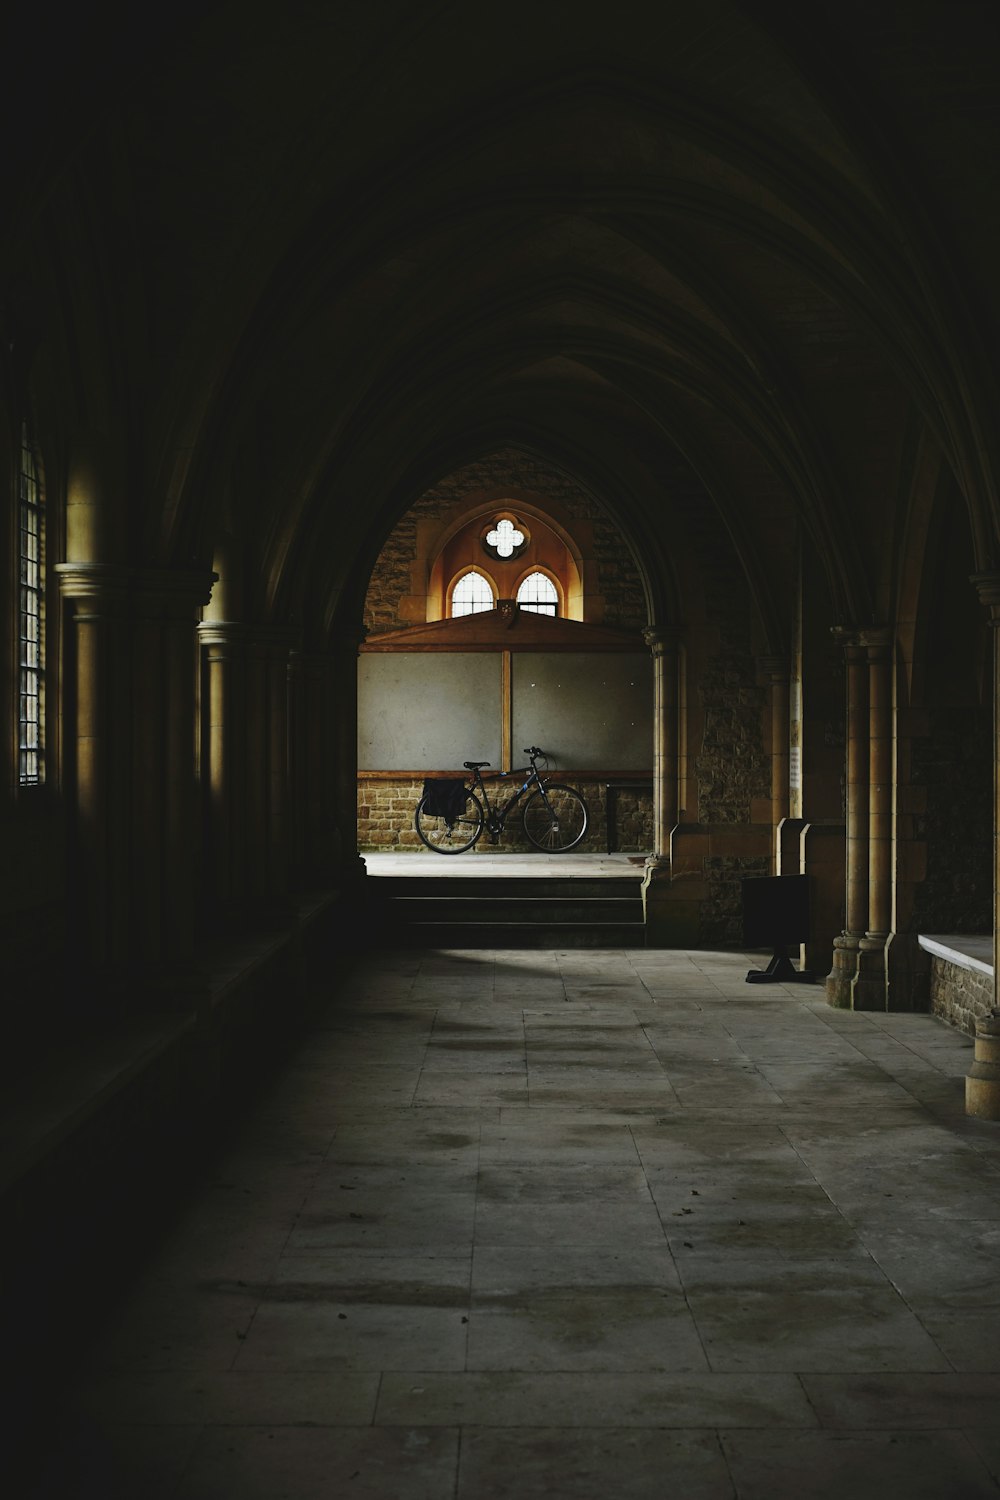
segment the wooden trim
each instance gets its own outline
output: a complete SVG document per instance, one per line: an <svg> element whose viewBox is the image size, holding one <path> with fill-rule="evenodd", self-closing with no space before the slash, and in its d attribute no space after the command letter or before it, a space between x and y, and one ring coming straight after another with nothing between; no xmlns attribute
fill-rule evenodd
<svg viewBox="0 0 1000 1500"><path fill-rule="evenodd" d="M641 633L624 631L516 608L498 609L402 628L374 636L361 645L360 653L488 652L504 651L513 652L644 653L648 649Z"/></svg>
<svg viewBox="0 0 1000 1500"><path fill-rule="evenodd" d="M601 782L619 780L638 781L647 780L653 776L653 770L579 770L559 768L542 773L543 778L559 781ZM358 782L386 782L410 780L418 781L427 778L461 777L469 774L461 767L452 769L357 770ZM490 783L507 774L495 768L484 768L484 780Z"/></svg>
<svg viewBox="0 0 1000 1500"><path fill-rule="evenodd" d="M512 672L512 652L506 649L501 652L501 770L506 773L510 771L512 764L512 737L513 715Z"/></svg>

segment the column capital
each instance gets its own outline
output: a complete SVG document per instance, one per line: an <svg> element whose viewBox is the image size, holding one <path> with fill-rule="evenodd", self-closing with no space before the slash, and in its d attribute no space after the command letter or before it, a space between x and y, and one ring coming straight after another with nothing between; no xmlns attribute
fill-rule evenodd
<svg viewBox="0 0 1000 1500"><path fill-rule="evenodd" d="M847 649L859 646L860 627L843 624L839 624L831 627L830 632L835 643Z"/></svg>
<svg viewBox="0 0 1000 1500"><path fill-rule="evenodd" d="M200 644L211 646L233 646L245 644L248 629L243 623L212 620L199 622L195 630Z"/></svg>
<svg viewBox="0 0 1000 1500"><path fill-rule="evenodd" d="M788 657L778 654L765 654L756 657L756 667L760 676L773 681L787 681L791 674L791 664Z"/></svg>
<svg viewBox="0 0 1000 1500"><path fill-rule="evenodd" d="M194 610L207 604L218 575L206 570L176 569L140 569L111 564L66 562L56 564L54 568L63 597L116 609L126 606L139 616L158 615L179 618L189 617Z"/></svg>
<svg viewBox="0 0 1000 1500"><path fill-rule="evenodd" d="M970 580L978 594L980 602L990 610L992 624L1000 624L1000 570L990 570L971 575Z"/></svg>
<svg viewBox="0 0 1000 1500"><path fill-rule="evenodd" d="M890 650L893 641L893 632L891 627L886 625L842 625L831 626L831 634L836 644L844 647L847 652L864 650L873 653Z"/></svg>
<svg viewBox="0 0 1000 1500"><path fill-rule="evenodd" d="M678 649L682 639L682 629L678 626L648 626L643 629L642 633L644 641L654 656L665 655Z"/></svg>
<svg viewBox="0 0 1000 1500"><path fill-rule="evenodd" d="M876 658L880 655L890 651L893 643L893 632L889 626L873 626L862 628L858 633L858 643L867 650L870 658Z"/></svg>

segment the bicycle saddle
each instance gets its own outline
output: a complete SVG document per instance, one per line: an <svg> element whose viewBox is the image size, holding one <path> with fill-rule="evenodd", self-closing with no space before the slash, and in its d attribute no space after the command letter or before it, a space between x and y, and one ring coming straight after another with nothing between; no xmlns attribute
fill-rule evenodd
<svg viewBox="0 0 1000 1500"><path fill-rule="evenodd" d="M466 769L472 770L489 766L491 762L477 762L466 761L463 764Z"/></svg>

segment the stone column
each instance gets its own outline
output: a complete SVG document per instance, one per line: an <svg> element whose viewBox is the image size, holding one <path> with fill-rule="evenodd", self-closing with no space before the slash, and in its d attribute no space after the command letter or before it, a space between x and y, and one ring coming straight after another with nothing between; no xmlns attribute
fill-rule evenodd
<svg viewBox="0 0 1000 1500"><path fill-rule="evenodd" d="M850 1008L852 1003L851 987L856 973L860 943L868 927L868 790L869 768L868 743L868 668L867 653L856 631L846 627L834 627L833 636L844 646L846 661L846 868L845 929L834 941L833 964L825 984L829 1004L842 1008Z"/></svg>
<svg viewBox="0 0 1000 1500"><path fill-rule="evenodd" d="M678 819L678 665L679 631L671 627L650 627L644 631L644 638L653 655L654 700L653 782L654 794L654 850L646 863L642 886L647 943L655 946L669 943L672 930L668 914L671 882L671 836Z"/></svg>
<svg viewBox="0 0 1000 1500"><path fill-rule="evenodd" d="M328 682L328 702L333 715L330 764L328 768L332 793L331 806L333 817L332 842L336 850L336 874L348 883L366 875L366 866L357 845L358 769L357 746L358 724L358 656L365 634L361 628L340 626L331 642L330 671Z"/></svg>
<svg viewBox="0 0 1000 1500"><path fill-rule="evenodd" d="M245 697L246 627L236 622L205 620L197 627L203 662L202 703L202 780L204 803L205 898L208 906L225 920L236 917L246 893L247 874L245 804L247 727Z"/></svg>
<svg viewBox="0 0 1000 1500"><path fill-rule="evenodd" d="M892 712L892 636L888 629L861 630L857 639L866 652L868 680L868 906L866 931L858 946L858 970L852 986L852 1005L856 1010L889 1009L885 950L890 939L892 920L892 762L893 733Z"/></svg>
<svg viewBox="0 0 1000 1500"><path fill-rule="evenodd" d="M289 838L288 679L290 651L296 643L295 632L283 627L252 626L248 628L247 663L247 776L249 895L252 903L281 902L288 895Z"/></svg>
<svg viewBox="0 0 1000 1500"><path fill-rule="evenodd" d="M653 783L654 787L654 850L650 865L669 867L671 833L677 821L677 677L679 637L676 628L650 628L644 630L644 638L653 655L654 705Z"/></svg>
<svg viewBox="0 0 1000 1500"><path fill-rule="evenodd" d="M328 720L327 705L329 659L317 653L292 651L289 664L289 759L292 806L292 876L303 885L322 883L334 862L330 845L331 821L327 798Z"/></svg>
<svg viewBox="0 0 1000 1500"><path fill-rule="evenodd" d="M118 997L109 1005L114 1012L162 1002L163 987L190 965L194 947L197 794L194 731L196 614L210 594L210 575L169 570L134 570L91 564L57 565L63 596L73 602L75 674L71 685L74 788L76 820L75 876L84 899L84 931L78 936L89 966Z"/></svg>
<svg viewBox="0 0 1000 1500"><path fill-rule="evenodd" d="M128 728L131 718L129 614L129 577L127 569L93 563L56 564L61 593L72 611L66 666L66 792L74 813L72 871L76 890L74 942L87 980L94 979L93 1002L97 1009L114 1014L124 1009L128 1000L119 980L129 957L128 789L131 764Z"/></svg>
<svg viewBox="0 0 1000 1500"><path fill-rule="evenodd" d="M771 728L771 823L773 832L772 853L772 871L777 874L783 873L780 843L782 822L789 818L789 706L790 690L788 661L778 656L765 656L758 660L758 669L768 687Z"/></svg>
<svg viewBox="0 0 1000 1500"><path fill-rule="evenodd" d="M994 631L993 642L994 791L993 805L994 881L993 961L994 973L994 1006L1000 1006L1000 989L997 978L1000 955L1000 570L972 575L972 582L976 588L981 602L989 610L989 619Z"/></svg>

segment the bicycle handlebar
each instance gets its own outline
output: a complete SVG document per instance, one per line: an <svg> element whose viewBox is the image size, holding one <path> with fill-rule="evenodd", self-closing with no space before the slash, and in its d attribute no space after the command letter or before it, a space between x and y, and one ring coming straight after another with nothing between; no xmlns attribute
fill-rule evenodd
<svg viewBox="0 0 1000 1500"><path fill-rule="evenodd" d="M536 746L531 747L526 747L523 749L523 753L533 759L538 756L542 756L546 753Z"/></svg>

